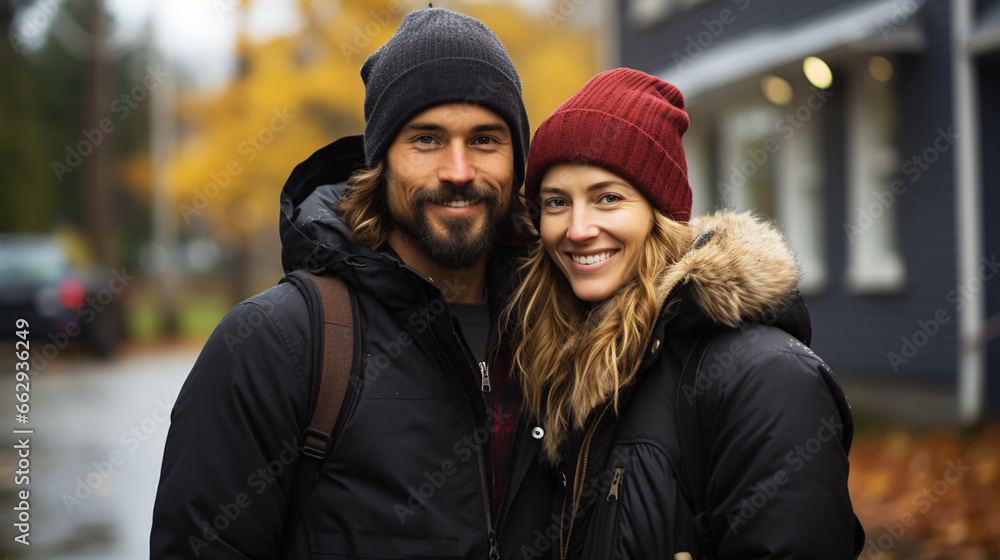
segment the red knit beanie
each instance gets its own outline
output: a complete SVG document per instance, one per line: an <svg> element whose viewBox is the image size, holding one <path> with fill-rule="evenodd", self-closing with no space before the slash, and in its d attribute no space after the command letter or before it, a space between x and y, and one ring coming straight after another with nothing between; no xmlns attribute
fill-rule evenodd
<svg viewBox="0 0 1000 560"><path fill-rule="evenodd" d="M529 207L537 208L541 179L550 166L564 162L588 163L607 169L627 180L646 197L650 204L667 217L684 223L690 219L692 192L688 181L686 160L681 137L690 125L682 94L676 87L660 79L634 69L620 68L603 72L592 78L576 93L561 105L539 126L530 145L525 183L525 196ZM539 224L539 212L532 212L532 218L537 228Z"/></svg>

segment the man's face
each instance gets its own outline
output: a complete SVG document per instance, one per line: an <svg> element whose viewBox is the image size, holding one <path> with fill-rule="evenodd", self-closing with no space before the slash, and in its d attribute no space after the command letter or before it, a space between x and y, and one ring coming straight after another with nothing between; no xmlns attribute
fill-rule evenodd
<svg viewBox="0 0 1000 560"><path fill-rule="evenodd" d="M496 225L508 217L514 177L514 156L510 129L504 120L492 110L480 106L456 103L437 106L419 113L404 125L387 151L387 188L388 206L394 228L409 239L432 261L443 268L458 270L470 268L487 256L494 242Z"/></svg>

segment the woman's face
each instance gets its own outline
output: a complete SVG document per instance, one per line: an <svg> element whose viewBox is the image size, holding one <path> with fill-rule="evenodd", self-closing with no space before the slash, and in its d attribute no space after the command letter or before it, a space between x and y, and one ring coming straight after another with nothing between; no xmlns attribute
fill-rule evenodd
<svg viewBox="0 0 1000 560"><path fill-rule="evenodd" d="M585 301L598 304L623 286L635 273L639 256L653 224L653 208L639 191L623 178L601 167L583 164L562 163L550 167L541 181L540 195L542 208L540 223L541 240L548 254L567 278L576 296Z"/></svg>

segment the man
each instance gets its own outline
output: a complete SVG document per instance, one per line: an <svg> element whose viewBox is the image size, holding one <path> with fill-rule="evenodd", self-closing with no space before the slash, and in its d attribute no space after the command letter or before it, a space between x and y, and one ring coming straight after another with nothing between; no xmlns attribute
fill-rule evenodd
<svg viewBox="0 0 1000 560"><path fill-rule="evenodd" d="M519 399L515 381L506 375L505 351L498 343L498 319L507 292L512 258L527 235L525 207L517 192L522 181L529 130L516 70L496 36L479 20L431 7L408 15L392 38L366 61L361 72L366 87L364 136L343 138L318 151L293 171L281 195L282 260L286 271L302 268L342 277L356 296L356 358L360 371L343 405L348 417L292 532L288 558L509 558L548 554L552 544L546 535L553 477L531 467L541 429L516 425ZM290 283L283 283L238 305L221 321L188 377L174 408L153 517L152 558L278 558L283 525L311 408L311 361L317 346L303 294Z"/></svg>

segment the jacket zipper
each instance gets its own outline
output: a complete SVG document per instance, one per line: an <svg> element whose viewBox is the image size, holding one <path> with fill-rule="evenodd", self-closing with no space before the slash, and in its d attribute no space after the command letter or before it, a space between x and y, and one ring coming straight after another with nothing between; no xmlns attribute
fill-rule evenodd
<svg viewBox="0 0 1000 560"><path fill-rule="evenodd" d="M493 487L487 479L485 461L483 448L481 445L476 451L478 470L479 470L483 501L483 509L485 517L488 534L489 560L499 560L499 545L494 522L491 511L490 500ZM487 418L489 418L492 411L492 396L489 397L490 405L487 410ZM480 367L482 371L487 371L484 363L480 363ZM483 389L483 393L489 393L487 384ZM470 411L474 417L474 412L471 408L470 402ZM468 357L469 352L466 347L466 353Z"/></svg>
<svg viewBox="0 0 1000 560"><path fill-rule="evenodd" d="M489 560L499 560L499 544L491 512L490 501L493 486L487 480L484 454L482 445L476 450L477 466L479 471L483 502L483 509L485 517L488 538ZM457 332L453 331L453 335L458 341L465 356L467 363L472 364L476 363L465 341ZM488 376L488 366L482 362L478 364L484 382L481 388L483 393L490 393L490 388ZM487 398L489 402L486 411L486 417L489 418L492 411L492 394ZM471 402L467 401L469 406L470 417L475 418L475 412ZM432 323L431 330L436 340L440 340L435 329ZM441 351L446 351L443 347Z"/></svg>
<svg viewBox="0 0 1000 560"><path fill-rule="evenodd" d="M484 498L484 505L487 523L489 543L489 560L500 560L499 544L496 531L498 519L493 521L490 504L490 498L493 494L495 483L495 473L489 470L494 478L493 484L487 484L485 462L482 446L480 447L477 454L479 458L481 476L485 491ZM479 367L482 378L481 389L487 399L487 419L491 419L493 412L493 401L489 376L489 368L487 362L478 362ZM494 426L490 426L490 430L493 434L490 439L491 445L495 435ZM502 493L499 506L503 504L503 498L506 493L506 486Z"/></svg>
<svg viewBox="0 0 1000 560"><path fill-rule="evenodd" d="M584 440L577 464L576 474L574 479L572 512L569 521L569 525L565 540L562 537L562 520L560 524L560 559L565 560L567 554L576 516L579 506L579 502L583 492L582 483L586 478L586 472L589 459L589 452L592 441L598 427L611 405L609 402L601 412L597 419L591 426ZM566 501L564 496L562 517L564 520L566 512Z"/></svg>
<svg viewBox="0 0 1000 560"><path fill-rule="evenodd" d="M621 466L615 468L613 479L607 497L607 501L610 505L604 508L605 512L605 516L602 523L604 532L601 538L603 541L603 556L607 558L613 557L616 543L616 537L619 528L617 511L620 506L619 500L625 467Z"/></svg>
<svg viewBox="0 0 1000 560"><path fill-rule="evenodd" d="M481 386L482 392L487 393L491 392L491 386L489 374L489 370L488 366L486 362L479 362L479 366L481 374Z"/></svg>
<svg viewBox="0 0 1000 560"><path fill-rule="evenodd" d="M492 486L487 482L484 453L481 445L476 452L483 502L483 509L485 517L488 538L489 560L499 560L499 544L492 517L490 503L490 497L492 493ZM476 363L463 337L459 336L453 328L452 332L459 344L467 362L471 365ZM484 382L481 388L483 393L490 392L488 376L488 369L485 364L480 364L480 370ZM430 321L430 330L439 347L444 354L448 352L441 344L441 339L433 321ZM473 420L473 427L475 430L475 409L471 401L467 400L470 416ZM487 419L492 411L492 395L490 395L486 413Z"/></svg>
<svg viewBox="0 0 1000 560"><path fill-rule="evenodd" d="M504 507L508 488L510 485L510 478L502 490L500 500L498 507L498 517L493 525L494 529L499 528L500 522L505 520L506 518ZM516 430L515 438L512 449L516 449L519 443L521 436L521 432Z"/></svg>
<svg viewBox="0 0 1000 560"><path fill-rule="evenodd" d="M618 500L619 494L619 488L623 477L624 467L616 467L615 472L607 498L607 502L613 502Z"/></svg>
<svg viewBox="0 0 1000 560"><path fill-rule="evenodd" d="M489 556L490 560L499 560L499 545L492 518L489 500L489 492L490 487L487 482L485 471L485 463L481 446L477 453L477 460L480 476L481 486L486 492L482 493L483 499L484 512L487 524L488 536Z"/></svg>

